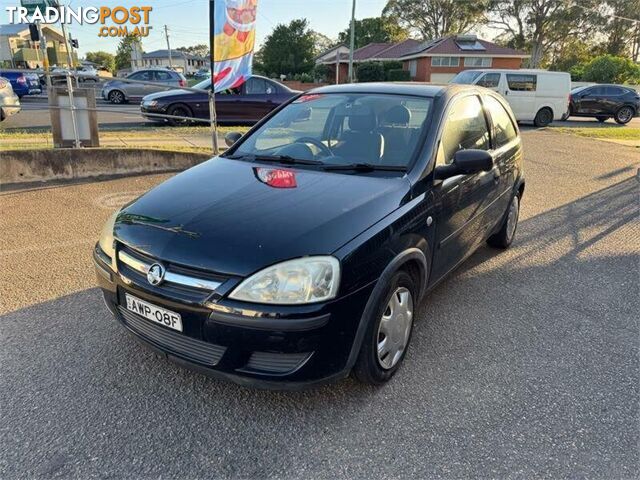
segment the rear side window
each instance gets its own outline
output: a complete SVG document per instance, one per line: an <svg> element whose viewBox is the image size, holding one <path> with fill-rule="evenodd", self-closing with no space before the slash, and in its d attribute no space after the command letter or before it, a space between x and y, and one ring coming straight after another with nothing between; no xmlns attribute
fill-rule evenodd
<svg viewBox="0 0 640 480"><path fill-rule="evenodd" d="M155 71L156 80L159 81L169 81L173 79L172 75L168 72L157 71L156 73Z"/></svg>
<svg viewBox="0 0 640 480"><path fill-rule="evenodd" d="M494 88L498 87L500 78L500 73L487 73L478 80L477 85L488 88Z"/></svg>
<svg viewBox="0 0 640 480"><path fill-rule="evenodd" d="M509 89L513 91L535 91L537 83L537 76L530 74L506 74Z"/></svg>
<svg viewBox="0 0 640 480"><path fill-rule="evenodd" d="M489 131L481 104L477 96L467 96L456 101L447 116L447 121L444 128L439 148L437 162L439 164L451 164L455 153L460 150L469 149L489 149Z"/></svg>
<svg viewBox="0 0 640 480"><path fill-rule="evenodd" d="M266 84L264 79L256 78L250 78L245 85L245 94L263 94L267 93L266 90Z"/></svg>
<svg viewBox="0 0 640 480"><path fill-rule="evenodd" d="M609 87L605 87L606 94L612 96L624 95L624 94L628 92L624 89L620 87L612 86L607 86Z"/></svg>
<svg viewBox="0 0 640 480"><path fill-rule="evenodd" d="M498 100L491 96L484 97L485 104L491 116L495 129L495 137L496 149L508 143L517 137L517 131L509 115L503 105Z"/></svg>

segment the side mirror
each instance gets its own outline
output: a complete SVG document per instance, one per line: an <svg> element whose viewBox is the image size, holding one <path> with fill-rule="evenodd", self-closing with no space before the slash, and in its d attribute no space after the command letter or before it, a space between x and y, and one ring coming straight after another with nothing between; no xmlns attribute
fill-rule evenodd
<svg viewBox="0 0 640 480"><path fill-rule="evenodd" d="M443 180L450 177L458 175L467 175L477 173L483 171L490 171L493 167L493 159L488 151L477 149L458 150L454 155L452 164L439 166L435 168L434 174L436 179Z"/></svg>
<svg viewBox="0 0 640 480"><path fill-rule="evenodd" d="M234 131L235 132L230 132L225 135L225 142L228 147L230 147L234 145L242 136L242 134Z"/></svg>

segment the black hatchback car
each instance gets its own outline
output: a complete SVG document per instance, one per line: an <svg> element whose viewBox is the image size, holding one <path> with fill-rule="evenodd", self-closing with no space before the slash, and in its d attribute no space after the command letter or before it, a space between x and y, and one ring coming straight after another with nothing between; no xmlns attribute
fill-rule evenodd
<svg viewBox="0 0 640 480"><path fill-rule="evenodd" d="M105 227L94 254L97 277L107 305L117 320L142 342L184 365L244 384L280 388L294 388L341 378L353 371L361 381L376 384L385 382L397 371L409 347L414 317L422 296L485 242L506 249L514 239L524 187L523 154L518 128L508 105L496 93L475 85L423 86L395 84L361 84L324 87L302 94L270 115L243 136L229 134L230 150L168 180L115 213Z"/></svg>
<svg viewBox="0 0 640 480"><path fill-rule="evenodd" d="M640 93L628 87L617 85L600 84L602 85L585 86L579 87L572 90L570 95L569 116L594 117L600 122L604 122L611 117L619 124L626 124L635 116L640 115Z"/></svg>

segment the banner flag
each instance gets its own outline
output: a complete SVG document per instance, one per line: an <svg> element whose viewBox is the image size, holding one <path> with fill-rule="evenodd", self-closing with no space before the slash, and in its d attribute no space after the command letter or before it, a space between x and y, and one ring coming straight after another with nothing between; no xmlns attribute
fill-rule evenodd
<svg viewBox="0 0 640 480"><path fill-rule="evenodd" d="M255 40L255 28L258 0L215 0L213 36L213 69L214 93L239 86L251 75Z"/></svg>

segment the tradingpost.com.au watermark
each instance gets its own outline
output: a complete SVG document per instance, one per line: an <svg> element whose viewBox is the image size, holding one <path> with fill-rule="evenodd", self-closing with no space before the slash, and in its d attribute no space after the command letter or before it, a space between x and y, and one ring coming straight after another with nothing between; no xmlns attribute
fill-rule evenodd
<svg viewBox="0 0 640 480"><path fill-rule="evenodd" d="M5 8L8 14L10 24L51 23L60 23L70 24L74 22L81 24L100 25L98 32L98 37L124 37L130 35L134 35L147 38L151 29L150 22L150 14L154 8L150 6L136 6L128 7L118 6L114 7L98 6L79 6L74 8L69 6L51 7L36 7L31 14L25 6L10 6Z"/></svg>

